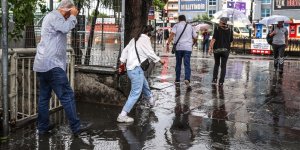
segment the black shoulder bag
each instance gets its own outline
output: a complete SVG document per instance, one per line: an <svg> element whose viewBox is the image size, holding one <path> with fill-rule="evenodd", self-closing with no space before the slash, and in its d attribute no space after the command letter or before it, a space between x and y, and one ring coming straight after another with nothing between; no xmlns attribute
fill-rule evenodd
<svg viewBox="0 0 300 150"><path fill-rule="evenodd" d="M135 49L140 65L140 66L144 72L145 71L149 68L150 63L148 58L144 61L141 63L139 55L136 47L136 42L137 42L135 39Z"/></svg>
<svg viewBox="0 0 300 150"><path fill-rule="evenodd" d="M184 32L187 26L187 22L184 28L177 41L175 41L177 42L173 44L172 53L173 55L175 53L176 49L176 47Z"/></svg>

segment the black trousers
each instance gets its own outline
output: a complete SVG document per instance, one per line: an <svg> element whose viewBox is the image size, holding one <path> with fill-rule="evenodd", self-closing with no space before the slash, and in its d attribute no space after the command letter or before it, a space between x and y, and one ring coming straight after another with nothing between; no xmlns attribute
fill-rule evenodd
<svg viewBox="0 0 300 150"><path fill-rule="evenodd" d="M277 67L279 67L279 71L283 71L284 63L284 54L286 45L277 45L273 44L272 47L273 47L274 55L274 70L275 68L277 71Z"/></svg>
<svg viewBox="0 0 300 150"><path fill-rule="evenodd" d="M218 73L220 65L221 65L221 73L219 81L219 83L223 83L225 78L226 72L226 66L229 55L229 51L223 51L225 52L214 53L215 64L214 67L213 76L213 80L217 80L218 78Z"/></svg>

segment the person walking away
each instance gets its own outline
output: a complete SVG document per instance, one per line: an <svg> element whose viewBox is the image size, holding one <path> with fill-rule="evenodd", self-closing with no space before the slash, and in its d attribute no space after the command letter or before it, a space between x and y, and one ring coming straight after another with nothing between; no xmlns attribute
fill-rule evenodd
<svg viewBox="0 0 300 150"><path fill-rule="evenodd" d="M70 125L72 132L76 135L89 128L91 124L82 125L77 115L75 101L74 97L74 93L70 86L66 73L66 67L67 57L66 53L67 43L67 35L69 31L74 28L77 22L76 18L78 11L70 0L62 0L58 7L58 9L53 11L46 15L44 19L42 24L41 37L41 41L37 47L37 51L34 62L33 69L37 74L39 80L40 88L38 104L38 128L39 134L44 134L51 130L54 126L49 124L49 102L51 95L52 90L54 91L61 103L64 109Z"/></svg>
<svg viewBox="0 0 300 150"><path fill-rule="evenodd" d="M221 19L220 17L219 26L214 29L214 33L212 39L210 43L209 52L210 54L214 53L214 59L215 61L213 73L213 78L212 83L215 84L217 83L219 66L220 66L220 60L221 62L221 74L219 80L219 86L223 86L224 80L226 73L226 66L229 55L231 42L233 41L233 32L228 26L227 21L230 19L226 17L222 17Z"/></svg>
<svg viewBox="0 0 300 150"><path fill-rule="evenodd" d="M175 54L176 58L176 68L175 66L176 75L175 84L179 86L180 81L182 60L184 60L185 75L185 79L184 81L188 88L191 88L190 85L191 70L190 65L190 59L193 47L197 40L197 34L196 32L191 25L186 23L186 18L183 14L178 17L179 18L179 22L173 26L170 37L167 43L167 52L169 52L169 46L174 37L175 37L174 43L178 42L176 46L176 50ZM181 33L183 35L180 37Z"/></svg>
<svg viewBox="0 0 300 150"><path fill-rule="evenodd" d="M279 69L279 74L283 74L284 60L284 56L285 48L289 47L288 46L288 29L283 26L284 22L285 21L279 21L276 27L270 35L272 37L273 37L272 47L274 52L274 71L278 71L276 70Z"/></svg>
<svg viewBox="0 0 300 150"><path fill-rule="evenodd" d="M132 39L129 43L122 51L120 59L122 65L126 64L127 73L129 78L131 82L131 90L128 98L122 110L117 119L118 122L124 122L129 123L135 120L127 115L131 110L135 104L142 93L144 98L148 101L151 107L155 106L155 101L151 92L147 81L144 75L144 72L141 67L140 62L143 62L149 57L154 63L160 62L161 64L165 64L154 52L153 47L152 49L150 38L146 35L153 30L152 25L147 26L143 27L142 32L136 37ZM139 62L136 50L137 50L139 55L140 61ZM136 49L134 48L136 44Z"/></svg>
<svg viewBox="0 0 300 150"><path fill-rule="evenodd" d="M209 48L209 42L210 34L206 28L202 34L203 38L202 49L203 47L203 54L207 53Z"/></svg>
<svg viewBox="0 0 300 150"><path fill-rule="evenodd" d="M164 29L164 39L166 42L169 38L169 34L170 34L168 29Z"/></svg>

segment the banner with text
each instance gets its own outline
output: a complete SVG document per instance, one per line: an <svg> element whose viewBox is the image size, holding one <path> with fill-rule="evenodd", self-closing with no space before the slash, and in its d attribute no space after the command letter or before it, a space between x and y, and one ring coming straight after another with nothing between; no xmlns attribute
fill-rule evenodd
<svg viewBox="0 0 300 150"><path fill-rule="evenodd" d="M246 2L240 2L228 1L227 4L227 8L230 8L238 10L244 13L245 15L246 13Z"/></svg>
<svg viewBox="0 0 300 150"><path fill-rule="evenodd" d="M271 48L269 44L267 43L266 39L252 39L251 42L251 53L256 54L271 54L270 48Z"/></svg>
<svg viewBox="0 0 300 150"><path fill-rule="evenodd" d="M180 12L189 11L205 12L207 11L207 0L180 0L179 2L180 8Z"/></svg>
<svg viewBox="0 0 300 150"><path fill-rule="evenodd" d="M291 9L300 9L300 1L298 0L276 0L273 2L274 6L274 10L278 10Z"/></svg>

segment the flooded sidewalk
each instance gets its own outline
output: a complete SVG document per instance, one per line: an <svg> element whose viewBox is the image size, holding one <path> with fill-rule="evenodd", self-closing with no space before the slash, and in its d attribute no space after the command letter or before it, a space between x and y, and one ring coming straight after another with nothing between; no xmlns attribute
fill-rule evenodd
<svg viewBox="0 0 300 150"><path fill-rule="evenodd" d="M235 150L278 150L276 149L298 150L300 146L300 62L291 60L285 62L284 75L273 72L273 62L269 60L261 60L237 58L228 60L226 80L223 87L211 86L214 61L211 57L191 57L192 74L191 81L192 90L188 90L183 82L178 86L174 86L175 74L175 57L162 57L167 62L165 67L157 66L150 78L150 85L156 100L156 106L152 109L139 105L129 114L134 117L135 122L131 124L116 123L116 119L122 108L111 106L97 105L88 103L78 102L77 107L81 120L94 123L92 128L78 137L72 135L65 117L63 111L59 111L51 116L51 120L57 124L52 134L45 136L38 136L36 129L35 122L24 128L15 130L7 143L1 143L0 149L39 149L44 150L51 149L86 149L105 150L132 149L167 150L171 149L214 150L230 149ZM182 73L182 81L185 74Z"/></svg>

